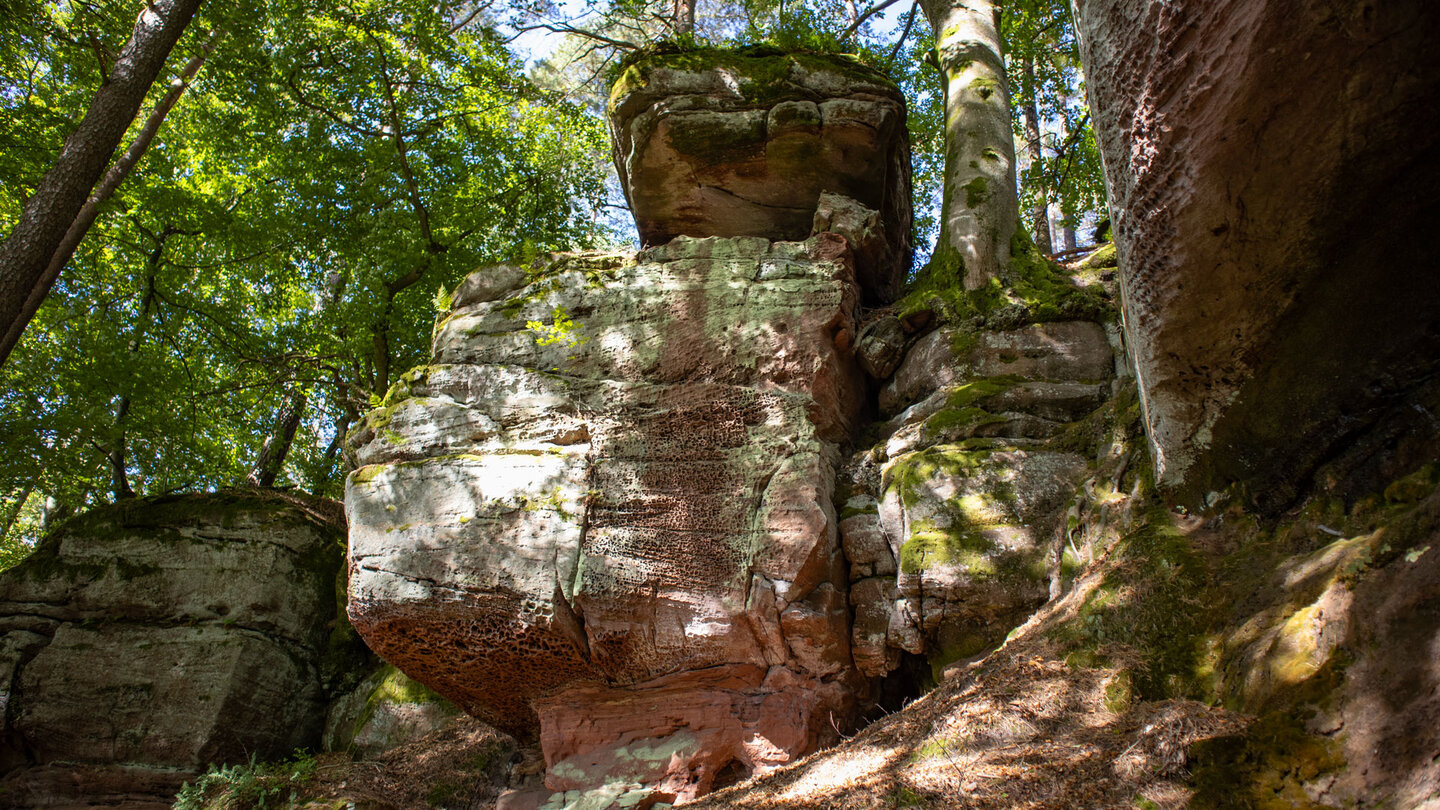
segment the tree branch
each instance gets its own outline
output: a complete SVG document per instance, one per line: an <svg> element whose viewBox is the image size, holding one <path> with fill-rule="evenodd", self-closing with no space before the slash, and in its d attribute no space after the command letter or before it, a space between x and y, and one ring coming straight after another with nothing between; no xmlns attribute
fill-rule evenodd
<svg viewBox="0 0 1440 810"><path fill-rule="evenodd" d="M517 34L503 41L506 45L518 38L520 34L535 30L545 30L554 33L571 34L583 37L626 50L638 50L641 46L633 42L611 38L595 32L575 27L567 23L536 22L528 25L516 26ZM899 0L889 0L889 2L896 2Z"/></svg>
<svg viewBox="0 0 1440 810"><path fill-rule="evenodd" d="M883 1L861 13L839 36L838 40L842 42L854 35L857 30L872 16L899 1L900 0L883 0Z"/></svg>

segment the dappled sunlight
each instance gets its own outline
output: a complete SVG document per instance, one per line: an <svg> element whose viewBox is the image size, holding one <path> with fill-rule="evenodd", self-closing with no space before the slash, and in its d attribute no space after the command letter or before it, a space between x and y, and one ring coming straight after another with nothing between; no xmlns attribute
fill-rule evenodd
<svg viewBox="0 0 1440 810"><path fill-rule="evenodd" d="M853 788L868 775L887 769L905 754L896 748L865 747L810 760L793 770L800 776L776 795L781 800L818 802L834 796L844 789Z"/></svg>

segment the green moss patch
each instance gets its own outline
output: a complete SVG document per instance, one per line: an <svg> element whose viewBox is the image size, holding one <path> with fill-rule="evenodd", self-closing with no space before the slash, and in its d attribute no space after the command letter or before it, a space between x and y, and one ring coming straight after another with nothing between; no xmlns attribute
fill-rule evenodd
<svg viewBox="0 0 1440 810"><path fill-rule="evenodd" d="M809 99L812 95L789 79L794 69L835 73L860 82L884 86L898 96L899 90L888 76L851 55L800 50L787 50L764 44L733 48L694 47L668 41L634 52L621 62L609 96L609 108L613 113L621 100L649 85L653 72L660 68L698 73L723 67L736 74L740 81L739 89L747 103L757 107L768 106L783 100Z"/></svg>
<svg viewBox="0 0 1440 810"><path fill-rule="evenodd" d="M897 487L902 503L908 507L914 506L925 494L924 485L938 474L969 476L979 471L990 457L991 452L987 450L969 450L953 445L938 445L906 456L888 467L882 477L881 489L885 493Z"/></svg>
<svg viewBox="0 0 1440 810"><path fill-rule="evenodd" d="M1195 788L1191 806L1229 810L1281 810L1316 807L1305 791L1304 785L1345 766L1345 761L1338 741L1309 733L1304 729L1304 718L1293 712L1277 711L1262 716L1243 734L1200 741L1191 748L1192 783Z"/></svg>
<svg viewBox="0 0 1440 810"><path fill-rule="evenodd" d="M1132 678L1136 695L1146 700L1182 696L1211 699L1218 687L1213 657L1205 632L1215 616L1203 593L1209 578L1208 567L1164 510L1156 509L1146 514L1139 527L1120 539L1110 552L1112 564L1102 581L1081 606L1077 617L1051 633L1080 654L1074 661L1103 661L1105 646L1119 644L1131 648L1140 660Z"/></svg>
<svg viewBox="0 0 1440 810"><path fill-rule="evenodd" d="M1116 308L1099 285L1079 286L1064 270L1041 253L1022 225L1017 228L1011 243L1011 263L1007 280L995 279L975 290L964 290L964 260L951 246L939 244L930 261L911 282L902 298L894 305L897 316L904 320L914 318L924 311L929 311L942 321L966 325L974 331L1013 329L1031 323L1070 320L1110 321L1116 319ZM964 187L967 204L973 207L983 201L983 179Z"/></svg>

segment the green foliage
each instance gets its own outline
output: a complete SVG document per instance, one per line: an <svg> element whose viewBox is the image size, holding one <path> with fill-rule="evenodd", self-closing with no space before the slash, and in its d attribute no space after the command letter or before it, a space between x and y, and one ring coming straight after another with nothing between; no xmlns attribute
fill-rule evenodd
<svg viewBox="0 0 1440 810"><path fill-rule="evenodd" d="M1034 104L1041 126L1042 160L1028 162L1019 176L1022 210L1031 210L1040 202L1058 204L1065 223L1075 228L1086 215L1104 214L1106 201L1102 168L1086 101L1078 45L1069 3L1064 0L1021 0L1003 5L1002 34L1006 43L1007 69L1014 111ZM1024 143L1027 137L1021 114L1011 116L1015 134ZM1033 83L1022 69L1027 63L1033 67Z"/></svg>
<svg viewBox="0 0 1440 810"><path fill-rule="evenodd" d="M279 482L336 496L343 476L332 439L367 408L370 392L385 393L396 371L417 364L427 348L437 287L450 290L475 266L509 257L522 248L541 252L594 246L609 237L596 212L604 198L604 126L580 105L535 85L483 16L457 29L461 3L288 1L206 5L168 66L177 70L218 28L227 31L140 164L107 205L0 375L1 490L7 514L35 492L73 510L115 498L110 453L123 452L123 477L138 495L213 489L243 478L292 388L300 388L309 403ZM0 102L9 123L0 136L0 226L8 229L102 79L96 53L117 52L133 24L133 11L116 5L16 3L0 16ZM13 520L4 538L33 540L35 520Z"/></svg>
<svg viewBox="0 0 1440 810"><path fill-rule="evenodd" d="M243 478L292 388L304 392L308 409L278 483L338 495L344 463L333 440L389 389L399 371L422 362L435 315L464 274L485 263L603 244L612 237L606 206L618 195L606 185L608 149L601 117L603 91L579 92L631 45L658 43L676 52L739 42L782 51L845 53L890 75L907 94L916 204L913 240L922 262L934 232L943 167L944 90L927 60L934 46L922 16L896 5L841 38L853 11L841 0L702 4L692 32L678 34L666 23L674 5L638 0L589 3L582 26L621 45L578 36L528 74L501 34L501 24L536 20L536 3L486 10L461 2L290 0L266 4L242 2L204 6L170 61L171 74L219 30L226 32L139 166L107 205L0 376L3 511L27 510L2 536L18 554L38 531L38 504L51 497L64 513L116 498L110 455L122 454L121 477L139 495L217 488ZM0 227L7 228L81 116L133 25L133 11L114 4L54 4L17 0L0 17L0 103L8 123L0 135ZM1007 9L1012 54L1042 53L1041 108L1046 116L1077 122L1082 114L1068 23L1048 28L1060 4L1035 1ZM536 333L546 340L573 338L561 321ZM1003 303L981 290L971 312Z"/></svg>
<svg viewBox="0 0 1440 810"><path fill-rule="evenodd" d="M252 755L248 763L212 767L192 784L187 782L177 795L174 810L246 810L292 806L306 785L314 779L317 767L314 758L308 753L297 751L291 759L275 763L261 763Z"/></svg>
<svg viewBox="0 0 1440 810"><path fill-rule="evenodd" d="M534 334L536 343L540 346L563 345L568 348L575 348L587 342L588 338L580 333L577 325L563 307L556 306L552 313L551 323L547 324L532 320L526 323L526 329Z"/></svg>

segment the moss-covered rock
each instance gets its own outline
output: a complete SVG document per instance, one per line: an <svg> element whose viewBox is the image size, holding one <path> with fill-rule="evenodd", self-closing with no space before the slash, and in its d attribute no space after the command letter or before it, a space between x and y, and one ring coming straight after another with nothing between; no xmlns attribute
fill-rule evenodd
<svg viewBox="0 0 1440 810"><path fill-rule="evenodd" d="M333 703L327 718L324 741L325 750L348 751L360 758L373 758L439 730L461 714L459 709L436 693L387 664L360 683L353 691Z"/></svg>
<svg viewBox="0 0 1440 810"><path fill-rule="evenodd" d="M965 287L963 262L955 251L941 246L911 282L894 306L895 314L903 321L935 322L949 324L973 334L997 330L1011 330L1033 323L1074 320L1087 320L1103 323L1116 320L1117 308L1101 284L1079 284L1065 269L1042 254L1023 228L1019 227L1011 241L1008 273L974 289Z"/></svg>
<svg viewBox="0 0 1440 810"><path fill-rule="evenodd" d="M71 785L64 790L147 790L147 773L161 769L180 777L213 762L239 762L251 756L277 757L318 742L328 696L347 686L346 668L362 663L366 653L356 637L333 632L343 623L343 598L337 602L336 580L343 567L343 526L337 504L262 491L241 490L208 494L133 500L91 511L55 528L26 562L0 576L0 691L10 696L0 760L10 767L65 761L78 767L107 769L90 787ZM16 772L12 792L23 792L27 776Z"/></svg>
<svg viewBox="0 0 1440 810"><path fill-rule="evenodd" d="M644 245L660 245L677 236L761 236L771 239L800 240L813 233L821 192L830 192L878 213L881 250L856 242L858 279L868 298L881 302L892 300L910 264L910 173L904 99L897 86L880 73L844 55L778 52L772 49L696 50L641 54L630 59L612 89L609 106L616 164ZM820 230L834 229L833 215L823 213Z"/></svg>
<svg viewBox="0 0 1440 810"><path fill-rule="evenodd" d="M939 665L977 652L1000 640L1021 618L1047 598L1057 528L1063 528L1066 508L1087 468L1085 460L1072 454L1008 449L970 449L963 445L939 445L891 459L885 466L879 515L887 536L897 545L899 611L893 624L889 643L906 651L930 655Z"/></svg>

